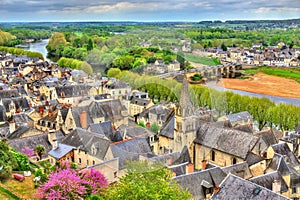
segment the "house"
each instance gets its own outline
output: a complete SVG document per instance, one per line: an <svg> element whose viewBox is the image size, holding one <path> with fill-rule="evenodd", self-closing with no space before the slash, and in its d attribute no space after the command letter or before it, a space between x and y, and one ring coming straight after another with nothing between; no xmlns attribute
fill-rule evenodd
<svg viewBox="0 0 300 200"><path fill-rule="evenodd" d="M120 80L116 79L110 79L105 85L104 83L103 89L103 93L105 93L110 94L113 99L122 99L122 97L131 91L131 89L130 85Z"/></svg>
<svg viewBox="0 0 300 200"><path fill-rule="evenodd" d="M146 109L154 105L151 99L149 98L147 93L135 90L131 92L129 92L124 96L123 103L128 110L129 111L129 115L133 117L138 114L142 112Z"/></svg>
<svg viewBox="0 0 300 200"><path fill-rule="evenodd" d="M243 199L264 200L274 199L281 200L288 200L289 198L283 196L273 191L259 185L243 179L239 177L232 174L228 174L226 178L220 183L218 190L212 195L211 200L228 199Z"/></svg>
<svg viewBox="0 0 300 200"><path fill-rule="evenodd" d="M236 127L234 126L249 124L249 125L253 125L253 117L248 111L245 111L237 113L233 114L230 114L226 116L221 118L220 121L227 121L227 119L230 123L231 127Z"/></svg>
<svg viewBox="0 0 300 200"><path fill-rule="evenodd" d="M227 174L220 169L222 168L216 167L210 169L194 172L195 173L186 174L174 177L173 180L180 185L183 189L187 189L192 196L197 200L206 199L210 198L213 193L219 188L219 186Z"/></svg>
<svg viewBox="0 0 300 200"><path fill-rule="evenodd" d="M161 127L166 121L167 117L171 111L172 110L168 107L160 104L158 104L151 106L152 107L146 109L137 115L137 123L141 122L145 124L149 123L150 125L155 124L156 124Z"/></svg>
<svg viewBox="0 0 300 200"><path fill-rule="evenodd" d="M167 65L167 71L170 72L180 71L180 63L176 60L172 61Z"/></svg>
<svg viewBox="0 0 300 200"><path fill-rule="evenodd" d="M109 146L112 142L104 135L98 133L94 133L86 130L84 129L78 128L72 132L60 142L63 144L73 147L73 161L77 164L79 168L85 168L83 167L94 165L102 162L105 160L105 156L108 150Z"/></svg>
<svg viewBox="0 0 300 200"><path fill-rule="evenodd" d="M48 154L51 164L53 165L57 163L61 163L66 160L70 162L74 162L75 161L74 156L74 147L67 145L63 144L59 144L58 142L54 140L53 143L53 147L51 151L50 150Z"/></svg>

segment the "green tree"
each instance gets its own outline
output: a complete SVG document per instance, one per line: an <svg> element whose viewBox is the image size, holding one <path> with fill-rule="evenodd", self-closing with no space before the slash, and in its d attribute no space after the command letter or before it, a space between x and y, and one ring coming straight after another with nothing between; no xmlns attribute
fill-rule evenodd
<svg viewBox="0 0 300 200"><path fill-rule="evenodd" d="M49 41L46 47L48 52L48 53L53 54L55 54L57 49L59 48L59 45L65 46L67 43L67 42L63 33L57 32L53 33L53 34L49 40Z"/></svg>
<svg viewBox="0 0 300 200"><path fill-rule="evenodd" d="M176 200L178 199L183 200L192 198L188 192L184 190L176 183L172 180L171 171L167 169L163 166L156 164L149 164L146 162L130 162L127 166L128 173L120 179L120 182L110 187L104 194L104 199L113 200L136 200L145 199L149 200L160 199Z"/></svg>
<svg viewBox="0 0 300 200"><path fill-rule="evenodd" d="M36 148L36 153L38 154L40 161L42 159L42 155L44 154L46 149L45 148L43 145L38 145Z"/></svg>
<svg viewBox="0 0 300 200"><path fill-rule="evenodd" d="M109 78L113 77L118 78L121 72L122 71L118 68L110 68L107 73L107 75Z"/></svg>
<svg viewBox="0 0 300 200"><path fill-rule="evenodd" d="M223 43L222 42L221 48L223 51L227 51L227 46Z"/></svg>
<svg viewBox="0 0 300 200"><path fill-rule="evenodd" d="M185 57L183 52L178 52L177 55L177 60L180 64L180 67L183 69L185 66Z"/></svg>
<svg viewBox="0 0 300 200"><path fill-rule="evenodd" d="M158 124L156 123L155 123L151 125L150 128L150 129L153 133L158 134L159 128Z"/></svg>
<svg viewBox="0 0 300 200"><path fill-rule="evenodd" d="M12 169L16 168L18 165L16 160L14 156L13 157L13 153L10 149L5 139L1 139L3 140L0 140L0 181L4 180L10 177L11 173L12 173Z"/></svg>
<svg viewBox="0 0 300 200"><path fill-rule="evenodd" d="M82 62L82 63L80 67L81 70L90 75L93 74L93 69L91 65L86 62Z"/></svg>

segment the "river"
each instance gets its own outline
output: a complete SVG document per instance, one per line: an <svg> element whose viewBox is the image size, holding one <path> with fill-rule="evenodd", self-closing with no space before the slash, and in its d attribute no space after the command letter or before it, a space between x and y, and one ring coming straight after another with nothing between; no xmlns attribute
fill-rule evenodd
<svg viewBox="0 0 300 200"><path fill-rule="evenodd" d="M206 85L211 88L218 89L216 90L223 91L231 91L238 94L242 95L253 96L262 98L264 97L269 99L274 102L278 104L281 103L291 104L295 105L300 106L300 99L294 98L289 98L273 96L261 94L254 93L238 90L228 89L218 86L217 86L215 82L208 82ZM47 59L47 53L46 46L48 43L49 39L45 39L37 42L32 43L31 42L28 50L42 53L45 59L45 60L49 61L51 60Z"/></svg>
<svg viewBox="0 0 300 200"><path fill-rule="evenodd" d="M274 96L267 95L255 93L248 92L240 90L229 89L218 86L217 85L215 82L211 81L211 82L206 83L206 86L213 88L220 91L231 91L237 94L243 95L246 96L253 96L261 98L267 98L276 103L277 104L282 103L295 105L300 106L300 99L296 98L290 98Z"/></svg>
<svg viewBox="0 0 300 200"><path fill-rule="evenodd" d="M47 57L47 51L46 47L48 43L49 39L45 39L43 40L31 43L29 43L29 48L26 49L30 51L38 52L42 53L43 56L46 61L50 61Z"/></svg>

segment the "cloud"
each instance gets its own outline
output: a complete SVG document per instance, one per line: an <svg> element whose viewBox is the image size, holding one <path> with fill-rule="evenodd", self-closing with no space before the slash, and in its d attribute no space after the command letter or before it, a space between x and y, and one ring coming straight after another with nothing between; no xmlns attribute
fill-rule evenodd
<svg viewBox="0 0 300 200"><path fill-rule="evenodd" d="M213 18L217 19L220 18L226 19L237 18L243 19L247 18L268 17L268 13L276 16L277 12L279 17L287 17L300 18L300 0L278 0L274 1L264 0L252 0L248 1L240 0L168 0L161 1L157 0L128 0L124 1L118 0L67 0L69 1L55 0L48 1L42 0L0 0L0 12L10 13L6 18L11 18L15 15L17 16L23 14L24 18L33 18L34 14L39 14L46 18L55 18L64 17L77 19L92 19L96 16L98 20L104 18L115 20L122 19L134 19L134 18L151 20L152 19L170 19L197 20ZM102 18L98 15L101 14Z"/></svg>

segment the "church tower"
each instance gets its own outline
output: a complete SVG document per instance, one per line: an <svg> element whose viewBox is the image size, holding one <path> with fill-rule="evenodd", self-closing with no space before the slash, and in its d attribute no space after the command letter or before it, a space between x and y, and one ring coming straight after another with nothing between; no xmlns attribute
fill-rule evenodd
<svg viewBox="0 0 300 200"><path fill-rule="evenodd" d="M174 151L179 151L180 153L182 149L185 145L188 147L190 154L191 155L193 147L193 142L196 136L195 119L196 119L194 115L195 109L191 100L188 86L189 84L185 76L182 83L182 85L180 99L179 105L176 108L174 134Z"/></svg>

